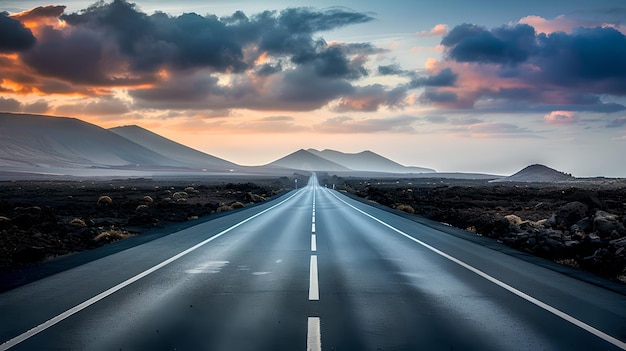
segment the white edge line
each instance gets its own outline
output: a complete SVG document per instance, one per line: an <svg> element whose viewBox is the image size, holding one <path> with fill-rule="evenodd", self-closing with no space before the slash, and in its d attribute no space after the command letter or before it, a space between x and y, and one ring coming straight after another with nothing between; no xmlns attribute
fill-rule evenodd
<svg viewBox="0 0 626 351"><path fill-rule="evenodd" d="M158 264L99 294L79 304L35 327L1 344L0 345L0 351L6 350L49 328L63 320L95 303L150 274L163 267L173 262L212 241L220 237L234 229L251 220L281 205L297 195L301 191L298 191L286 199L240 222L205 240Z"/></svg>
<svg viewBox="0 0 626 351"><path fill-rule="evenodd" d="M474 267L427 244L413 237L377 218L350 204L340 198L335 194L331 192L332 195L340 201L359 212L376 221L394 231L436 253L454 262L480 276L518 296L555 315L575 325L600 338L626 351L626 343L599 330L539 300L501 281Z"/></svg>
<svg viewBox="0 0 626 351"><path fill-rule="evenodd" d="M312 234L311 241L311 250L312 252L316 252L316 235L314 234Z"/></svg>
<svg viewBox="0 0 626 351"><path fill-rule="evenodd" d="M321 344L321 338L320 317L308 317L307 340L307 351L322 351Z"/></svg>
<svg viewBox="0 0 626 351"><path fill-rule="evenodd" d="M319 300L319 293L318 278L317 255L311 255L310 262L310 276L309 299L311 301L315 301Z"/></svg>
<svg viewBox="0 0 626 351"><path fill-rule="evenodd" d="M312 230L311 228L313 234L314 233L316 232L316 227L315 223L312 223Z"/></svg>

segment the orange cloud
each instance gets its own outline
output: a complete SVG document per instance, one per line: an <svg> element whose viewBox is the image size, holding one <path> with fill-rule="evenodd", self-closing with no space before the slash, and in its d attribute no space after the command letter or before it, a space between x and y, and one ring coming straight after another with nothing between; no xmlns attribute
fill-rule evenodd
<svg viewBox="0 0 626 351"><path fill-rule="evenodd" d="M423 37L434 36L443 36L447 34L449 29L447 24L436 24L434 27L429 30L419 31L421 32L416 33L418 37L419 36Z"/></svg>
<svg viewBox="0 0 626 351"><path fill-rule="evenodd" d="M51 27L58 30L65 28L67 24L60 17L63 13L66 7L64 6L56 6L50 5L48 6L42 6L38 7L12 15L11 17L18 20L23 23L23 25L31 30L35 36L40 35L44 27Z"/></svg>

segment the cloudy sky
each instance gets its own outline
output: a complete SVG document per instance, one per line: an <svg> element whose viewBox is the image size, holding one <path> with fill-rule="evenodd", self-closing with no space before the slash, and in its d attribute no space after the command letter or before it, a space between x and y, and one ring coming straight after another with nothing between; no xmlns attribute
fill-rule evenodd
<svg viewBox="0 0 626 351"><path fill-rule="evenodd" d="M341 1L171 0L106 1L60 0L54 4L36 0L0 1L0 54L0 111L76 117L104 127L136 124L194 148L245 165L262 165L301 148L329 148L351 153L368 149L407 165L431 167L435 170L511 174L532 163L541 163L576 176L626 176L626 4L623 0L429 1Z"/></svg>

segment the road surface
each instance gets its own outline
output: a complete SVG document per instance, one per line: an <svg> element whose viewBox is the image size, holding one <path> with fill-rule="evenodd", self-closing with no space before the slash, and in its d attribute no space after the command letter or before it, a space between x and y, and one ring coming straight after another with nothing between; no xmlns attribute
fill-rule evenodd
<svg viewBox="0 0 626 351"><path fill-rule="evenodd" d="M626 297L417 223L351 199L338 192L320 186L314 175L307 186L264 204L228 215L117 253L0 294L0 350L419 350L626 350Z"/></svg>

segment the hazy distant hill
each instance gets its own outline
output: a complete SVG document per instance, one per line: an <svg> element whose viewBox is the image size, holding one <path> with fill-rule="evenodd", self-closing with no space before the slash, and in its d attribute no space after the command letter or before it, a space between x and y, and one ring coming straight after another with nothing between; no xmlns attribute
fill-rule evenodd
<svg viewBox="0 0 626 351"><path fill-rule="evenodd" d="M369 150L358 153L345 153L327 149L320 151L313 149L308 149L309 152L355 171L379 172L392 173L432 173L436 170L419 167L407 167L375 153Z"/></svg>
<svg viewBox="0 0 626 351"><path fill-rule="evenodd" d="M110 128L109 130L116 134L121 136L161 155L194 168L202 168L216 170L223 170L236 169L241 167L233 163L225 160L199 151L178 143L135 125Z"/></svg>
<svg viewBox="0 0 626 351"><path fill-rule="evenodd" d="M510 176L495 180L495 182L559 182L575 180L575 178L568 174L556 170L540 164L535 164L529 166Z"/></svg>
<svg viewBox="0 0 626 351"><path fill-rule="evenodd" d="M267 165L268 166L274 166L286 168L310 171L349 171L350 169L312 153L303 149L301 149L295 152L277 160Z"/></svg>
<svg viewBox="0 0 626 351"><path fill-rule="evenodd" d="M180 166L180 162L170 159L112 132L97 126L74 118L52 117L47 116L0 113L0 166L67 167L122 166L150 165L155 166Z"/></svg>

